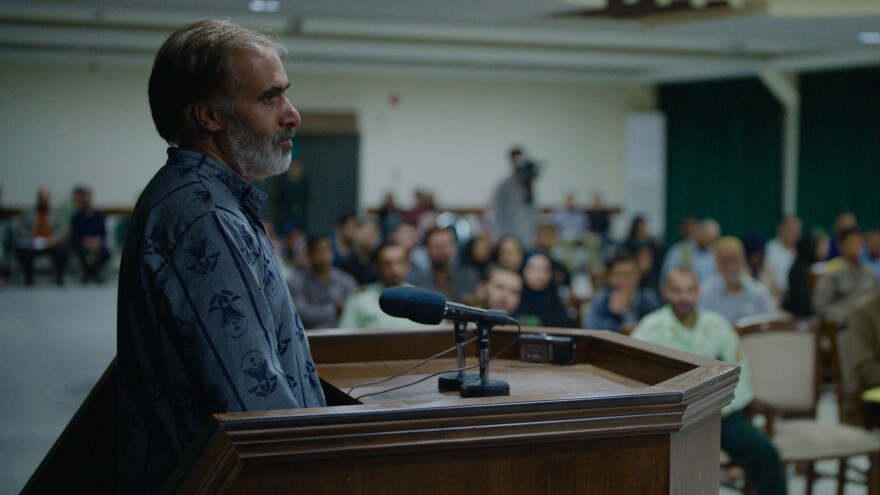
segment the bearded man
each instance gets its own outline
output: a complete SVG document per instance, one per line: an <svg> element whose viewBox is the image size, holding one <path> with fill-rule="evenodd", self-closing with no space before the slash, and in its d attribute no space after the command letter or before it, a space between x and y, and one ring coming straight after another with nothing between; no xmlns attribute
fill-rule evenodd
<svg viewBox="0 0 880 495"><path fill-rule="evenodd" d="M118 487L120 493L156 493L212 413L325 406L325 401L303 329L269 239L257 212L267 196L249 182L285 172L291 161L292 138L301 118L285 94L290 85L282 63L283 47L269 37L225 21L203 21L179 29L168 38L156 56L148 86L151 113L159 135L169 143L168 160L142 192L134 211L124 246L118 291Z"/></svg>

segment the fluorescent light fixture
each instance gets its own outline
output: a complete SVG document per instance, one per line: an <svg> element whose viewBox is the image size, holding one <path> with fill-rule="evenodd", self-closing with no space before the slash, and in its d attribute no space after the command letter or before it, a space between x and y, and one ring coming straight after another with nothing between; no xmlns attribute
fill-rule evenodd
<svg viewBox="0 0 880 495"><path fill-rule="evenodd" d="M251 0L248 5L248 9L253 12L277 12L280 8L280 1L276 0Z"/></svg>
<svg viewBox="0 0 880 495"><path fill-rule="evenodd" d="M859 41L863 44L880 44L880 32L860 32L859 35Z"/></svg>

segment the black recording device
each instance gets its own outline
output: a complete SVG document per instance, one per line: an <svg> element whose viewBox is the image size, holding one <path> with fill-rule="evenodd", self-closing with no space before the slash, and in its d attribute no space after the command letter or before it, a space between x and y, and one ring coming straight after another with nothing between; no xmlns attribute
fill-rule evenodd
<svg viewBox="0 0 880 495"><path fill-rule="evenodd" d="M516 171L523 181L531 182L538 177L538 166L535 162L524 156L520 156L515 159Z"/></svg>
<svg viewBox="0 0 880 495"><path fill-rule="evenodd" d="M520 357L522 361L537 363L545 363L566 365L573 364L575 359L575 346L573 337L551 335L544 333L525 333L520 335L519 339L520 345Z"/></svg>

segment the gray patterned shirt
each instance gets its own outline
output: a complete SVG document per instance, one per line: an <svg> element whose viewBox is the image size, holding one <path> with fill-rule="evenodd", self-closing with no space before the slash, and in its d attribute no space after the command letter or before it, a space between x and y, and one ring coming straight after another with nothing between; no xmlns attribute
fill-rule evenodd
<svg viewBox="0 0 880 495"><path fill-rule="evenodd" d="M267 196L222 163L196 152L170 147L167 162L147 186L136 205L126 237L120 271L118 299L118 483L121 493L156 493L212 413L325 406L325 401L302 325L257 212Z"/></svg>

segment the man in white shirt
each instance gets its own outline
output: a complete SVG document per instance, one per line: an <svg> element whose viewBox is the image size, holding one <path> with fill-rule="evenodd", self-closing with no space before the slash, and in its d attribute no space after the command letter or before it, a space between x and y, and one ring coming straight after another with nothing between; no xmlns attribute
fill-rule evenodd
<svg viewBox="0 0 880 495"><path fill-rule="evenodd" d="M718 269L718 275L707 281L702 288L699 303L700 309L708 309L721 314L732 323L743 317L777 314L777 310L770 294L766 287L747 272L743 244L737 237L727 236L719 239L713 246L714 254Z"/></svg>
<svg viewBox="0 0 880 495"><path fill-rule="evenodd" d="M788 289L788 275L796 256L796 246L802 234L802 222L797 216L787 215L779 223L777 227L777 236L769 241L766 246L763 270L767 275L761 279L767 284L772 296L779 302L785 295Z"/></svg>

